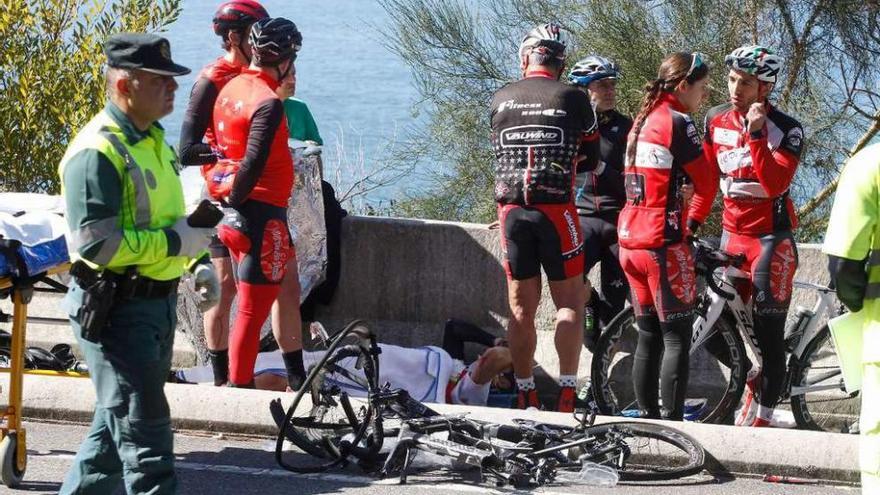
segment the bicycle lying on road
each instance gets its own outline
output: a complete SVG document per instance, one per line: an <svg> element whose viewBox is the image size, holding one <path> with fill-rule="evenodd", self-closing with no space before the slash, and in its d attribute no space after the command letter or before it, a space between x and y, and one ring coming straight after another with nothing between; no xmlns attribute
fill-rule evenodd
<svg viewBox="0 0 880 495"><path fill-rule="evenodd" d="M692 420L713 423L732 423L746 386L746 381L760 373L763 358L757 344L750 305L742 300L735 288L736 279L746 275L736 268L742 261L742 256L725 253L703 240L696 240L694 246L696 272L707 288L698 298L690 351L691 368L686 416ZM786 328L785 339L788 362L781 404L788 400L797 426L806 429L840 432L856 432L860 400L857 393L847 394L827 324L821 318L839 316L845 309L836 301L833 289L816 284L794 281L794 287L813 291L818 295L812 308L797 307L795 320ZM637 409L631 376L632 360L637 342L637 330L633 307L627 307L616 316L599 337L591 366L592 389L601 414L630 415Z"/></svg>
<svg viewBox="0 0 880 495"><path fill-rule="evenodd" d="M665 480L691 475L702 471L706 453L696 440L681 432L663 425L641 422L623 422L594 425L595 411L584 407L576 413L577 425L572 427L520 420L509 426L472 419L463 414L442 415L409 396L406 391L378 384L379 349L376 339L363 322L355 321L330 338L326 353L313 368L285 414L279 400L272 402L270 409L279 427L275 458L282 467L298 473L314 473L352 463L381 477L398 476L405 483L417 451L429 452L455 461L454 465L479 469L482 479L491 479L499 486L527 487L560 481L564 472L580 472L588 462L615 468L621 480ZM286 441L297 447L298 451L286 450Z"/></svg>

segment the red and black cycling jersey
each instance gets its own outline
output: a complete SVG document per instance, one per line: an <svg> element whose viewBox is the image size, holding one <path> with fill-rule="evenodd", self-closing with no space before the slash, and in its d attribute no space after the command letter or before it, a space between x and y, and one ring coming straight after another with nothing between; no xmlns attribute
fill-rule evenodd
<svg viewBox="0 0 880 495"><path fill-rule="evenodd" d="M201 70L191 91L189 103L181 127L179 147L180 162L184 165L198 165L213 164L218 160L215 152L216 144L213 131L213 111L217 96L222 88L231 80L240 74L244 67L227 61L223 56L207 65Z"/></svg>
<svg viewBox="0 0 880 495"><path fill-rule="evenodd" d="M280 207L287 207L293 183L293 160L287 145L288 131L282 103L275 91L279 82L259 71L246 69L241 74L228 83L218 95L214 110L214 126L218 148L229 159L240 161L240 167L234 179L228 201L231 206L236 207L250 199Z"/></svg>
<svg viewBox="0 0 880 495"><path fill-rule="evenodd" d="M492 143L497 160L495 172L495 198L498 203L523 205L568 203L572 201L575 169L594 169L598 160L598 138L595 115L586 94L576 88L559 82L548 73L541 71L532 71L522 80L505 85L495 93L491 105ZM576 165L579 155L583 160Z"/></svg>
<svg viewBox="0 0 880 495"><path fill-rule="evenodd" d="M714 178L719 181L724 200L723 225L724 230L737 234L758 235L790 230L796 227L797 220L793 204L789 196L789 189L800 160L804 135L802 127L799 122L767 103L766 108L767 116L765 126L760 132L750 134L744 117L729 103L711 109L707 114L704 141L704 147Z"/></svg>
<svg viewBox="0 0 880 495"><path fill-rule="evenodd" d="M619 246L631 249L656 248L682 241L688 217L703 222L708 215L715 191L715 183L709 170L701 145L701 139L691 118L685 113L685 109L674 95L664 92L657 104L649 113L640 131L633 129L629 139L637 140L634 163L627 164L625 168L625 184L627 201L620 215L618 226ZM683 183L688 180L694 184L694 195L689 206L684 204L680 190Z"/></svg>
<svg viewBox="0 0 880 495"><path fill-rule="evenodd" d="M576 180L577 187L575 201L579 215L593 216L619 213L626 200L624 181L624 160L627 138L633 124L632 120L614 110L597 113L598 127L600 138L600 160L595 171L578 173Z"/></svg>

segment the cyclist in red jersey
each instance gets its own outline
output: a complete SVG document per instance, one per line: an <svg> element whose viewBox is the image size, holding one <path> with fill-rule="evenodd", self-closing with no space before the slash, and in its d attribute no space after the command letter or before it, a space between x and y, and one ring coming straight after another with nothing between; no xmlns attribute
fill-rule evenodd
<svg viewBox="0 0 880 495"><path fill-rule="evenodd" d="M629 137L625 160L625 184L627 200L620 214L618 229L621 265L629 281L639 334L633 366L633 382L641 417L682 420L688 378L688 357L696 289L696 280L690 246L686 242L686 223L690 218L703 222L710 211L714 189L695 125L687 113L698 109L706 96L709 70L704 55L697 53L673 53L662 62L656 79L646 85L644 99ZM690 203L680 186L686 181L693 183L694 195ZM658 382L662 405L661 409L658 398Z"/></svg>
<svg viewBox="0 0 880 495"><path fill-rule="evenodd" d="M797 224L794 207L789 195L789 188L799 163L804 135L801 123L772 106L768 100L782 64L782 59L764 46L753 45L738 48L726 57L730 102L712 109L707 113L704 146L713 173L720 182L724 202L722 248L728 252L746 254L746 260L740 268L749 277L737 286L745 301L752 301L755 331L763 362L761 375L749 378L745 404L736 420L737 425L768 426L782 390L785 371L784 327L792 293L793 278L798 262L796 245L792 232Z"/></svg>
<svg viewBox="0 0 880 495"><path fill-rule="evenodd" d="M220 4L213 17L213 28L215 33L222 38L223 55L203 68L192 88L188 107L182 123L179 148L181 164L186 166L215 164L218 157L216 141L214 137L212 114L217 95L228 82L250 64L252 53L246 38L252 24L258 20L269 17L267 11L255 0L234 0ZM228 380L228 345L230 310L235 294L235 284L228 250L215 235L210 244L212 263L221 282L221 295L219 304L204 313L203 318L205 338L210 362L214 371L214 385L225 385Z"/></svg>
<svg viewBox="0 0 880 495"><path fill-rule="evenodd" d="M286 271L291 270L286 276L298 277L294 266L286 264L294 254L287 223L287 206L293 183L293 163L287 144L288 131L282 103L275 91L292 70L301 35L291 21L281 18L262 19L252 26L249 39L254 54L251 66L227 84L218 95L213 114L217 145L224 156L238 164L227 195L221 199L238 213L225 219L219 230L220 238L238 264L237 281L239 304L231 335L229 385L240 387L252 387L254 362L259 348L260 331L278 294ZM301 349L294 349L295 339L290 334L278 337L291 388L299 388L302 365Z"/></svg>
<svg viewBox="0 0 880 495"><path fill-rule="evenodd" d="M536 341L535 317L541 294L541 266L547 274L551 295L557 309L555 342L559 360L561 390L556 410L573 411L579 358L583 339L582 326L586 292L583 280L583 242L573 199L574 178L577 171L593 169L598 161L598 138L595 115L585 93L558 81L564 69L566 43L564 34L556 24L546 24L529 32L521 43L519 52L524 78L498 89L491 103L492 140L497 160L495 175L495 198L497 202L505 269L508 276L508 294L511 313L509 340L518 389L518 406L522 408L539 406L532 370Z"/></svg>

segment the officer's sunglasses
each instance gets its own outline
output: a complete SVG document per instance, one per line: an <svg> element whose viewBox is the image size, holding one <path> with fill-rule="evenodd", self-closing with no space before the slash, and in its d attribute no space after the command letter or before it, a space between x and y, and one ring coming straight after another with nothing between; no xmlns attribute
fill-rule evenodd
<svg viewBox="0 0 880 495"><path fill-rule="evenodd" d="M698 52L692 52L691 57L692 57L690 66L685 76L685 79L690 78L694 70L706 64L705 60L708 60L708 56L702 53Z"/></svg>

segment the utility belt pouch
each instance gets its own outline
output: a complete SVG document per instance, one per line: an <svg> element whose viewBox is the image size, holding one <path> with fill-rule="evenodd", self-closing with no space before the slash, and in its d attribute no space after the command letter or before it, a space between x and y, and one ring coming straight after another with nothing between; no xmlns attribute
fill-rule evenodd
<svg viewBox="0 0 880 495"><path fill-rule="evenodd" d="M82 306L80 312L80 323L82 330L82 335L85 340L96 343L100 341L101 334L108 323L113 304L116 299L119 276L107 270L100 272L95 271L82 262L78 262L72 265L70 272L84 292Z"/></svg>
<svg viewBox="0 0 880 495"><path fill-rule="evenodd" d="M117 282L114 278L106 278L102 277L84 292L83 302L80 314L80 324L82 328L82 337L87 341L98 343L105 327L107 326L115 297Z"/></svg>

